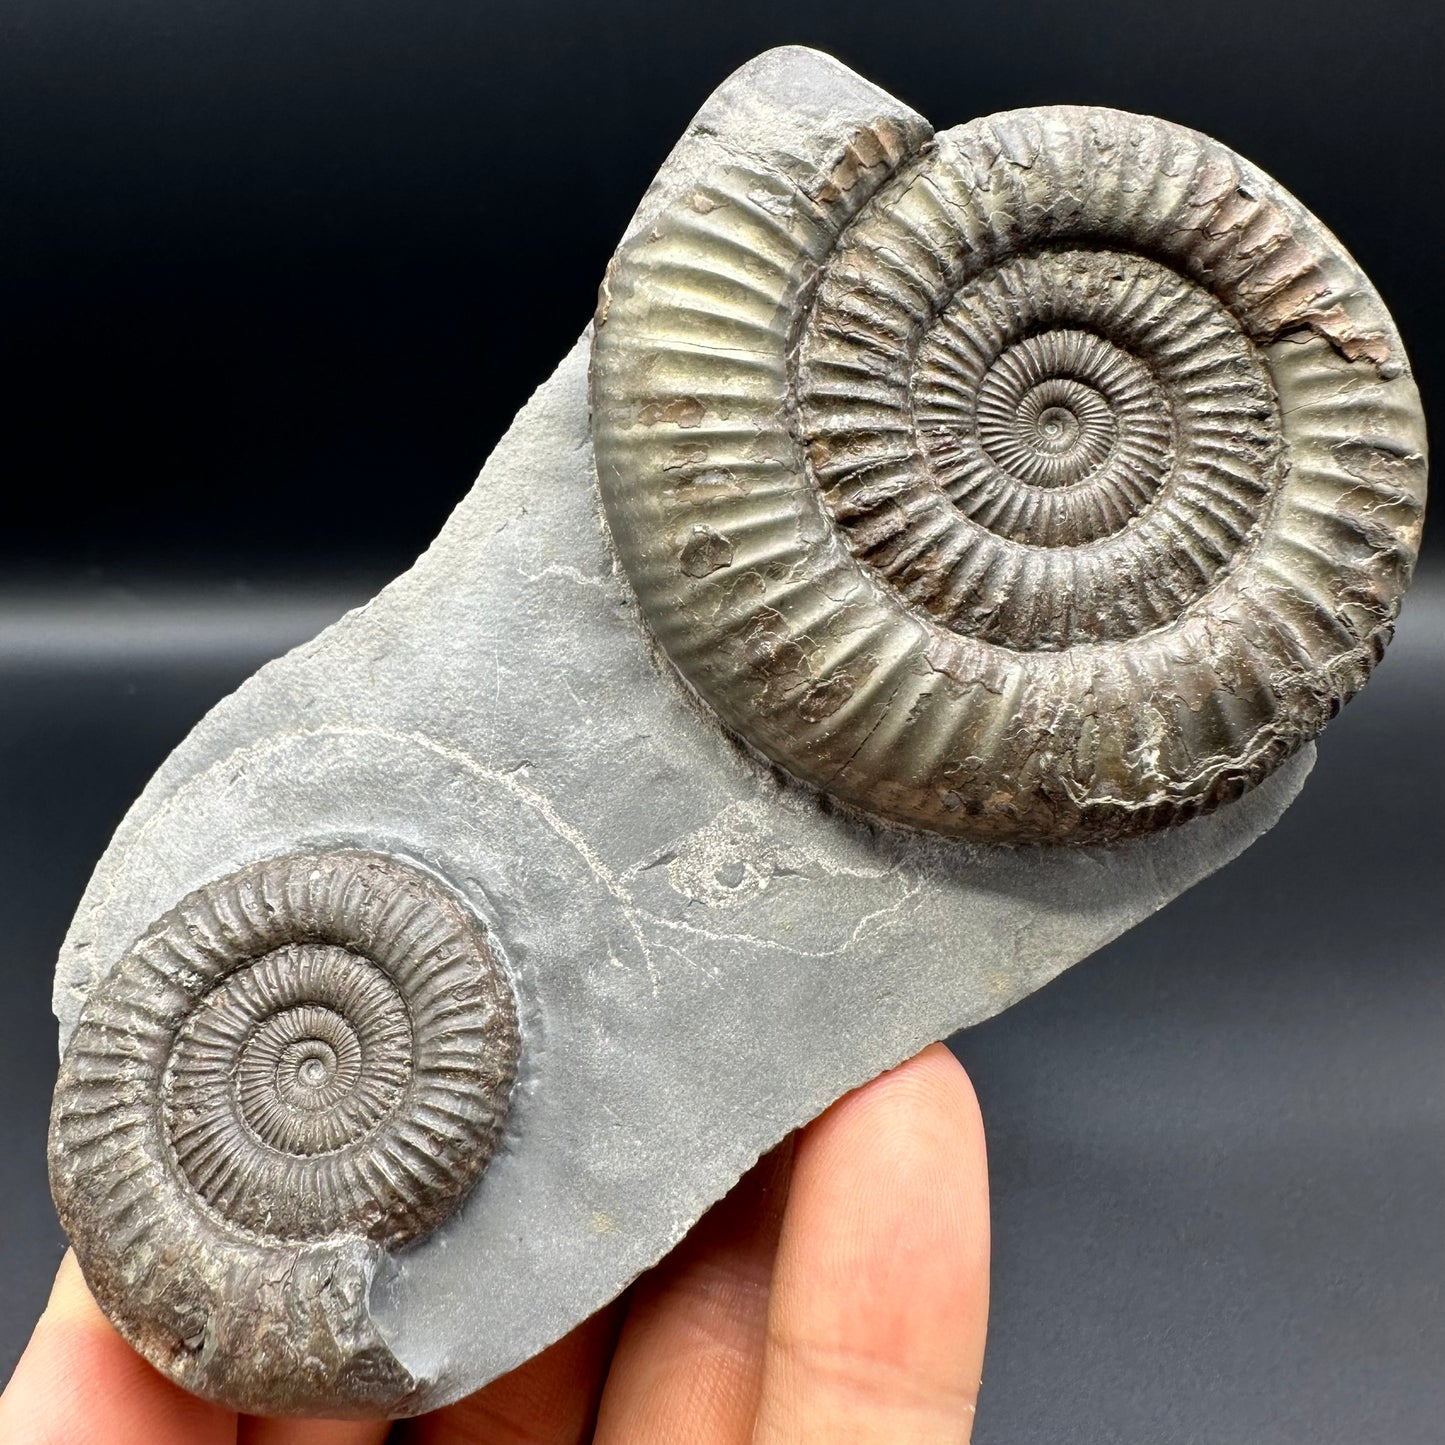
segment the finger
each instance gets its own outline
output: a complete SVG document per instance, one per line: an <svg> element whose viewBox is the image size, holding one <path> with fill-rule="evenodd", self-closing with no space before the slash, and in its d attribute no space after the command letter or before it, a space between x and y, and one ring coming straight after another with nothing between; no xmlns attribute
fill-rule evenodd
<svg viewBox="0 0 1445 1445"><path fill-rule="evenodd" d="M574 1445L591 1439L602 1383L617 1335L621 1307L612 1306L585 1322L541 1354L459 1403L407 1423L397 1431L397 1439L407 1445Z"/></svg>
<svg viewBox="0 0 1445 1445"><path fill-rule="evenodd" d="M988 1202L984 1138L977 1103L964 1071L942 1045L934 1045L909 1062L842 1099L798 1136L790 1194L773 1279L761 1396L755 1438L762 1445L787 1441L872 1442L967 1442L982 1366L988 1295Z"/></svg>
<svg viewBox="0 0 1445 1445"><path fill-rule="evenodd" d="M635 1285L602 1400L596 1436L598 1445L671 1445L679 1440L704 1440L714 1445L750 1439L759 1389L769 1287L787 1188L791 1146L766 1155L699 1223L673 1254Z"/></svg>
<svg viewBox="0 0 1445 1445"><path fill-rule="evenodd" d="M36 1445L113 1445L119 1441L150 1445L232 1445L236 1437L235 1415L191 1395L162 1376L124 1341L93 1301L72 1253L66 1252L50 1298L0 1403L0 1440Z"/></svg>
<svg viewBox="0 0 1445 1445"><path fill-rule="evenodd" d="M391 1427L388 1421L346 1421L315 1419L272 1419L256 1417L241 1417L237 1438L238 1445L382 1445Z"/></svg>

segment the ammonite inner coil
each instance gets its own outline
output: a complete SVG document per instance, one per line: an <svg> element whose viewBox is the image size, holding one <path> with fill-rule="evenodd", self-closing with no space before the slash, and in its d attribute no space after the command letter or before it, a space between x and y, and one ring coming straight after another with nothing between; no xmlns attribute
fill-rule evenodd
<svg viewBox="0 0 1445 1445"><path fill-rule="evenodd" d="M1309 739L1361 685L1386 644L1418 547L1424 488L1423 419L1397 333L1368 281L1328 232L1279 187L1220 144L1165 121L1094 108L1050 107L997 115L938 135L892 120L841 137L831 164L811 169L795 155L726 155L650 200L611 266L597 315L592 372L595 444L606 517L644 616L670 659L730 728L787 772L869 813L938 832L1006 842L1106 842L1185 820L1243 793Z"/></svg>
<svg viewBox="0 0 1445 1445"><path fill-rule="evenodd" d="M132 1343L184 1384L243 1408L273 1411L278 1381L286 1381L290 1410L397 1408L409 1388L366 1314L366 1295L387 1254L427 1233L460 1206L493 1152L515 1070L518 1032L510 987L480 923L440 880L395 858L345 850L284 856L252 865L190 894L151 928L90 996L65 1054L52 1115L51 1172L56 1204L94 1294Z"/></svg>

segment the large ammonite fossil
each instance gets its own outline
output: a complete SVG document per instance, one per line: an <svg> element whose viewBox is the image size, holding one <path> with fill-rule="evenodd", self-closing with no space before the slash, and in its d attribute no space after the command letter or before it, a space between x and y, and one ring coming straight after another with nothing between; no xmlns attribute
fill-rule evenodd
<svg viewBox="0 0 1445 1445"><path fill-rule="evenodd" d="M287 1410L396 1408L410 1385L370 1322L365 1298L387 1254L427 1233L461 1205L494 1149L515 1071L518 1029L510 987L480 923L440 880L393 857L341 850L262 861L191 893L144 934L89 998L65 1053L52 1113L51 1176L57 1207L93 1293L131 1343L182 1384L240 1407L274 1412L282 1380Z"/></svg>
<svg viewBox="0 0 1445 1445"><path fill-rule="evenodd" d="M595 446L606 517L645 617L669 657L728 726L787 772L875 815L939 832L1007 842L1106 842L1185 820L1242 794L1316 733L1363 682L1387 643L1418 545L1424 485L1422 414L1396 330L1370 284L1332 236L1289 195L1222 145L1172 123L1098 108L1049 107L997 115L940 134L892 120L844 136L826 173L781 149L770 159L725 152L648 202L609 270L597 316L592 368Z"/></svg>

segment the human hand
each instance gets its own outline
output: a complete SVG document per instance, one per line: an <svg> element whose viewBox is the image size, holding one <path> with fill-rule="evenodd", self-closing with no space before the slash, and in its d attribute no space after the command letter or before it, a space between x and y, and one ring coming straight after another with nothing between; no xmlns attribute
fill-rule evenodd
<svg viewBox="0 0 1445 1445"><path fill-rule="evenodd" d="M964 1071L942 1045L932 1045L911 1061L844 1097L757 1166L702 1219L683 1243L616 1302L531 1361L456 1405L400 1424L243 1418L182 1392L129 1348L94 1304L71 1254L63 1261L51 1298L0 1404L0 1445L377 1445L560 1445L586 1441L649 1445L798 1442L968 1442L980 1377L987 1314L989 1225L984 1137L977 1104Z"/></svg>

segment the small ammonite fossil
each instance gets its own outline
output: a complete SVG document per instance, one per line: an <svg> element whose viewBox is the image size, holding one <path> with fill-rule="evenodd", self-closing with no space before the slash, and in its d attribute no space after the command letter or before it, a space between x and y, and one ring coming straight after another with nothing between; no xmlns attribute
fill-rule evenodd
<svg viewBox="0 0 1445 1445"><path fill-rule="evenodd" d="M400 1409L410 1385L371 1323L365 1297L386 1255L433 1229L465 1200L495 1147L515 1072L519 1037L510 985L480 922L450 889L419 867L361 850L290 855L259 862L192 892L149 929L90 996L65 1052L52 1112L50 1155L54 1199L90 1287L113 1321L149 1359L184 1385L237 1407L276 1412L280 1381L287 1411Z"/></svg>
<svg viewBox="0 0 1445 1445"><path fill-rule="evenodd" d="M609 528L647 621L670 659L730 728L789 773L877 816L939 832L1005 842L1107 842L1185 820L1242 794L1310 739L1364 681L1388 641L1419 543L1425 478L1423 418L1398 334L1370 284L1334 238L1281 188L1222 145L1165 121L1096 108L1049 107L992 116L940 134L896 118L841 135L829 161L724 150L652 195L609 269L596 320L591 383L598 471Z"/></svg>

